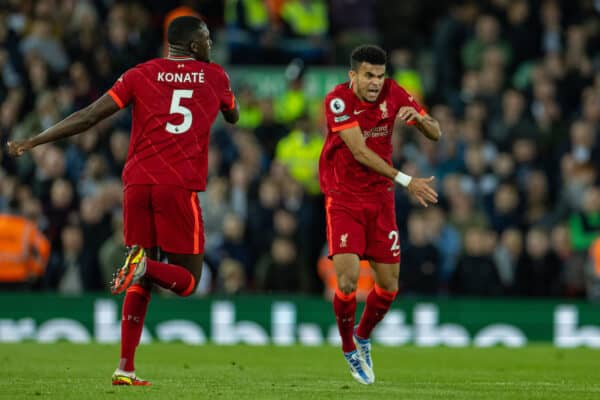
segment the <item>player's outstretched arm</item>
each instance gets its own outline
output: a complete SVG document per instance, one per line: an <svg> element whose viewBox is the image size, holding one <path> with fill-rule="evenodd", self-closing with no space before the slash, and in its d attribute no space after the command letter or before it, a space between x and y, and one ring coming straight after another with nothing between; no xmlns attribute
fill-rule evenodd
<svg viewBox="0 0 600 400"><path fill-rule="evenodd" d="M438 195L435 190L429 186L435 177L423 178L417 178L409 176L399 171L390 165L376 153L371 150L366 144L360 128L357 126L340 131L341 138L348 147L354 156L355 160L373 170L379 174L387 177L407 188L410 194L416 197L419 202L426 208L429 203L436 204Z"/></svg>
<svg viewBox="0 0 600 400"><path fill-rule="evenodd" d="M70 115L61 121L36 136L23 140L10 141L7 143L8 151L11 156L20 156L26 151L38 145L51 142L77 134L85 131L93 126L101 120L113 114L120 108L109 95L105 94L88 106Z"/></svg>
<svg viewBox="0 0 600 400"><path fill-rule="evenodd" d="M398 112L398 117L408 123L413 123L425 136L431 140L438 141L441 137L441 129L437 120L425 113L421 114L414 108L410 106L403 106Z"/></svg>

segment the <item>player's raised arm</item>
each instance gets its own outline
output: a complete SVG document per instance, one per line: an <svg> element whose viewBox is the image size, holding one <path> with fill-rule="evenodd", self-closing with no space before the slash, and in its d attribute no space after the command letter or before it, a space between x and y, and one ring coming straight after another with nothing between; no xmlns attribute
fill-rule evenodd
<svg viewBox="0 0 600 400"><path fill-rule="evenodd" d="M8 151L11 156L20 156L26 151L38 145L54 141L78 134L87 130L103 119L113 114L120 109L111 96L105 94L88 106L78 111L73 113L61 121L37 135L28 139L11 141L7 142Z"/></svg>
<svg viewBox="0 0 600 400"><path fill-rule="evenodd" d="M369 168L381 175L385 176L406 187L409 192L416 197L419 202L425 207L430 203L437 203L437 192L428 185L433 181L434 177L424 178L417 178L406 175L390 165L366 145L365 140L358 125L339 132L340 136L351 152L356 161Z"/></svg>
<svg viewBox="0 0 600 400"><path fill-rule="evenodd" d="M425 112L420 113L413 106L404 106L399 109L397 117L409 124L414 124L419 130L422 133L428 138L435 141L439 140L442 135L439 122Z"/></svg>

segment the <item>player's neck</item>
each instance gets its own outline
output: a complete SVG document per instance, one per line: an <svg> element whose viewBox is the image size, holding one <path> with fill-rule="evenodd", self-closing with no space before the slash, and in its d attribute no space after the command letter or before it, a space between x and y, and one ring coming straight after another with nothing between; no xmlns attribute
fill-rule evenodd
<svg viewBox="0 0 600 400"><path fill-rule="evenodd" d="M188 51L182 49L176 46L169 45L167 58L170 59L195 59L194 55Z"/></svg>

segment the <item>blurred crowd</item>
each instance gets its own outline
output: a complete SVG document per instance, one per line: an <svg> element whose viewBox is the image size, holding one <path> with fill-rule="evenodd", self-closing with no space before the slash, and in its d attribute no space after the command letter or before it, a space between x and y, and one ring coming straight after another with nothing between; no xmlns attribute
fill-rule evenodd
<svg viewBox="0 0 600 400"><path fill-rule="evenodd" d="M349 52L357 43L379 43L389 52L389 75L413 94L442 125L443 140L433 143L399 121L394 134L394 164L409 175L434 176L441 203L436 207L421 208L401 189L396 190L397 214L402 246L400 289L404 295L464 295L600 297L600 5L597 1L517 0L464 1L322 0L131 1L103 0L9 0L0 7L0 141L33 136L102 95L128 67L164 54L164 25L176 15L195 14L207 20L213 38L215 56L228 67L252 68L254 64L279 64L286 71L287 89L275 98L258 97L249 87L234 87L242 111L238 127L216 124L211 137L208 190L200 194L206 235L206 266L198 293L331 293L335 285L331 263L327 258L323 201L318 185L318 160L326 129L319 99L305 96L303 76L314 65L347 67ZM59 143L40 146L17 160L0 155L0 287L73 293L106 290L111 275L124 259L121 174L129 141L130 114L124 110L89 131ZM373 283L365 263L358 288L365 294Z"/></svg>

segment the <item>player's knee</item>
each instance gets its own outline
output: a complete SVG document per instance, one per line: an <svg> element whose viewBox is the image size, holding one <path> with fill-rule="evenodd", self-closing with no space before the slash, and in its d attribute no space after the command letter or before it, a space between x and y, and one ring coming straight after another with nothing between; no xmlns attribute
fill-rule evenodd
<svg viewBox="0 0 600 400"><path fill-rule="evenodd" d="M379 285L381 289L385 290L387 292L394 293L398 291L398 284L397 280L395 281L383 282L381 283L383 284Z"/></svg>
<svg viewBox="0 0 600 400"><path fill-rule="evenodd" d="M345 281L340 281L338 284L338 288L341 292L345 294L349 294L355 291L357 287L356 283L349 280Z"/></svg>
<svg viewBox="0 0 600 400"><path fill-rule="evenodd" d="M188 287L183 291L177 294L181 297L188 297L194 293L196 293L195 292L200 280L200 274L191 273L192 277Z"/></svg>

